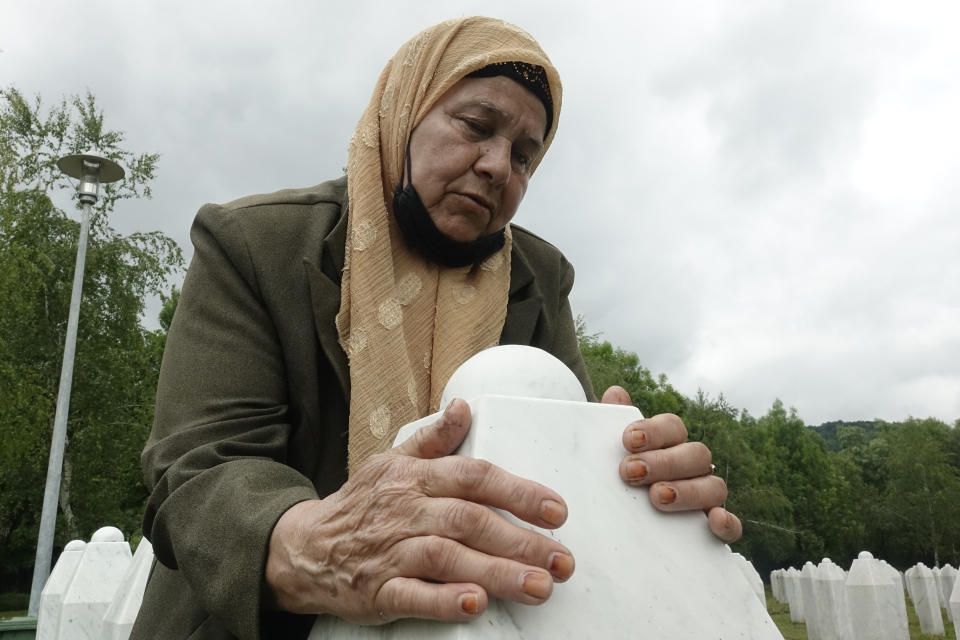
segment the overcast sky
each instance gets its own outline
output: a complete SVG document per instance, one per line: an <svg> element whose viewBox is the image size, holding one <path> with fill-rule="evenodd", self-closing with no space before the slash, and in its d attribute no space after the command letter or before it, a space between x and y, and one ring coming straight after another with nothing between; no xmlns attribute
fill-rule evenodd
<svg viewBox="0 0 960 640"><path fill-rule="evenodd" d="M562 248L578 270L572 303L594 332L632 352L655 374L663 372L682 393L723 393L733 405L762 416L778 397L811 425L834 419L936 417L952 423L960 413L960 2L877 1L539 2L500 1L316 2L4 0L0 6L0 83L52 102L88 89L96 95L110 127L124 130L131 151L162 153L152 201L121 203L111 222L121 233L161 229L192 255L187 232L198 206L254 193L313 184L342 174L350 135L383 66L399 45L422 28L453 16L484 14L512 21L536 36L560 71L565 93L558 134L515 219Z"/></svg>

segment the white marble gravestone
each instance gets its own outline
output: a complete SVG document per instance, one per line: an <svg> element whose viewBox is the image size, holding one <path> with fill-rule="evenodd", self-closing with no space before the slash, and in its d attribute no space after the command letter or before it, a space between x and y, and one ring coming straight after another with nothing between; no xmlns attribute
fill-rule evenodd
<svg viewBox="0 0 960 640"><path fill-rule="evenodd" d="M908 626L908 618L906 610L905 575L889 564L884 560L880 559L879 563L882 569L886 571L891 581L891 585L884 590L886 600L895 613L897 618L898 629L897 633L905 637L909 635Z"/></svg>
<svg viewBox="0 0 960 640"><path fill-rule="evenodd" d="M956 628L958 626L960 619L960 576L958 576L954 583L948 602L948 607L952 615L952 619Z"/></svg>
<svg viewBox="0 0 960 640"><path fill-rule="evenodd" d="M800 585L802 593L804 620L809 640L821 640L822 634L820 627L820 613L818 607L818 602L815 592L815 579L818 572L817 566L807 560L802 569L800 575Z"/></svg>
<svg viewBox="0 0 960 640"><path fill-rule="evenodd" d="M905 588L908 596L913 603L917 599L913 592L914 583L913 576L918 568L914 566L907 569L903 574Z"/></svg>
<svg viewBox="0 0 960 640"><path fill-rule="evenodd" d="M957 569L948 564L941 568L939 583L940 591L943 597L942 606L947 610L948 619L956 624L958 621L954 618L952 610L949 606L949 600L958 575Z"/></svg>
<svg viewBox="0 0 960 640"><path fill-rule="evenodd" d="M82 557L86 543L81 540L73 540L68 543L59 557L41 593L40 605L38 615L36 635L37 640L53 640L58 637L60 616L64 596Z"/></svg>
<svg viewBox="0 0 960 640"><path fill-rule="evenodd" d="M900 619L892 600L890 590L895 589L903 593L899 579L895 582L886 569L868 552L863 551L852 563L845 585L845 593L853 640L906 640L910 637L906 628L901 628Z"/></svg>
<svg viewBox="0 0 960 640"><path fill-rule="evenodd" d="M908 575L908 584L912 585L910 591L920 624L921 632L929 634L944 635L944 628L937 591L938 587L931 569L919 562Z"/></svg>
<svg viewBox="0 0 960 640"><path fill-rule="evenodd" d="M142 538L133 557L132 561L126 573L123 577L111 603L103 617L103 639L108 640L128 640L141 605L145 588L151 569L154 556L152 545L148 539Z"/></svg>
<svg viewBox="0 0 960 640"><path fill-rule="evenodd" d="M801 623L805 622L803 597L800 580L800 572L791 566L787 571L786 579L788 603L791 622L797 623Z"/></svg>
<svg viewBox="0 0 960 640"><path fill-rule="evenodd" d="M775 569L770 574L770 580L771 592L775 600L776 600L780 603L786 603L786 597L784 591L783 569Z"/></svg>
<svg viewBox="0 0 960 640"><path fill-rule="evenodd" d="M737 562L738 566L750 585L762 606L766 609L766 600L763 582L751 561L747 559L740 553L733 553L733 556Z"/></svg>
<svg viewBox="0 0 960 640"><path fill-rule="evenodd" d="M63 600L58 637L64 640L99 640L103 637L102 620L132 559L129 544L125 541L121 532L114 527L103 527L95 532L86 546Z"/></svg>
<svg viewBox="0 0 960 640"><path fill-rule="evenodd" d="M446 623L404 619L382 627L362 627L328 616L319 617L310 635L311 640L326 638L604 638L621 637L695 639L748 638L759 640L782 637L746 581L727 547L710 534L703 512L664 514L653 509L645 489L626 486L619 478L618 465L624 454L620 437L627 424L641 417L635 407L583 402L583 392L572 373L551 355L529 347L508 346L491 349L474 356L453 376L444 394L444 405L453 395L469 399L474 423L458 454L487 459L513 473L539 482L559 492L568 503L568 523L550 533L501 512L507 520L555 538L573 551L577 570L568 582L556 585L549 601L536 607L491 599L485 613L470 623ZM397 443L438 418L436 414L400 429ZM473 383L480 383L483 395L471 391ZM548 398L530 397L532 387Z"/></svg>
<svg viewBox="0 0 960 640"><path fill-rule="evenodd" d="M843 570L828 558L824 558L818 567L814 580L814 592L818 615L818 630L821 640L844 640L851 637L849 626L844 588L846 577Z"/></svg>

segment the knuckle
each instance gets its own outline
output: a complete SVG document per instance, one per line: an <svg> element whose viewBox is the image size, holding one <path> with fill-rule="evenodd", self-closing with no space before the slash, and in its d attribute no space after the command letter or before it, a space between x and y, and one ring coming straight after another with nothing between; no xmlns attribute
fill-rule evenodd
<svg viewBox="0 0 960 640"><path fill-rule="evenodd" d="M708 446L701 442L698 441L690 443L698 458L705 461L708 466L712 461L712 452Z"/></svg>
<svg viewBox="0 0 960 640"><path fill-rule="evenodd" d="M455 553L449 540L439 536L427 536L423 539L420 553L421 567L427 576L435 576L445 574L455 561Z"/></svg>
<svg viewBox="0 0 960 640"><path fill-rule="evenodd" d="M716 487L717 494L719 498L719 504L723 505L726 501L728 496L728 488L724 480L716 476L712 476L711 479Z"/></svg>
<svg viewBox="0 0 960 640"><path fill-rule="evenodd" d="M688 435L687 429L682 419L678 415L672 414L666 414L671 429L675 431L679 442L686 442Z"/></svg>
<svg viewBox="0 0 960 640"><path fill-rule="evenodd" d="M458 460L454 470L458 483L463 489L472 490L479 488L487 481L494 468L493 464L486 460L463 457Z"/></svg>
<svg viewBox="0 0 960 640"><path fill-rule="evenodd" d="M659 479L673 479L676 475L676 466L673 456L666 452L661 450L653 451L644 461L648 464L651 475Z"/></svg>
<svg viewBox="0 0 960 640"><path fill-rule="evenodd" d="M483 526L473 504L465 501L457 500L445 507L442 517L445 530L450 536L457 539L461 539L467 535L476 531Z"/></svg>
<svg viewBox="0 0 960 640"><path fill-rule="evenodd" d="M517 558L539 562L541 561L540 545L540 541L536 538L536 534L525 534L517 541L514 547L514 555Z"/></svg>

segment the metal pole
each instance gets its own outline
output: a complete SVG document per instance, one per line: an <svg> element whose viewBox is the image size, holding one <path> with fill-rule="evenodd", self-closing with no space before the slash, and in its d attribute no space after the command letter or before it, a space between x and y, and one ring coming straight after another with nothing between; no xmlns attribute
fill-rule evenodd
<svg viewBox="0 0 960 640"><path fill-rule="evenodd" d="M36 617L39 611L40 595L50 573L50 569L60 488L73 374L77 333L91 208L90 203L84 202L78 246L59 388L47 474L35 563L29 605L28 615Z"/></svg>
<svg viewBox="0 0 960 640"><path fill-rule="evenodd" d="M28 612L28 616L38 616L41 592L49 576L56 523L72 383L88 234L92 205L98 201L99 184L117 181L124 177L124 170L113 161L91 154L77 154L58 159L57 166L67 175L80 179L78 193L83 209L67 328L45 489Z"/></svg>

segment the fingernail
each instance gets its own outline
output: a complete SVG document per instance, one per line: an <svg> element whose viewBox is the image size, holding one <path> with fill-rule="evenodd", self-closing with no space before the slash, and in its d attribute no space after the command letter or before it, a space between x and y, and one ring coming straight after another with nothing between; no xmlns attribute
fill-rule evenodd
<svg viewBox="0 0 960 640"><path fill-rule="evenodd" d="M462 611L465 613L473 615L479 612L479 599L475 593L464 593L459 598L459 605Z"/></svg>
<svg viewBox="0 0 960 640"><path fill-rule="evenodd" d="M644 431L638 429L634 429L631 434L631 442L633 450L637 450L645 447L647 443L647 437Z"/></svg>
<svg viewBox="0 0 960 640"><path fill-rule="evenodd" d="M554 577L560 580L566 580L573 574L574 568L574 561L571 555L558 552L551 555L549 570Z"/></svg>
<svg viewBox="0 0 960 640"><path fill-rule="evenodd" d="M561 503L551 499L542 501L540 514L542 519L552 525L559 526L563 524L566 519L566 507Z"/></svg>
<svg viewBox="0 0 960 640"><path fill-rule="evenodd" d="M626 467L626 473L630 482L640 482L646 478L648 471L647 465L643 462L638 460L632 460L627 462Z"/></svg>
<svg viewBox="0 0 960 640"><path fill-rule="evenodd" d="M659 489L660 502L663 504L670 504L674 502L676 498L677 494L676 489L668 485L661 485Z"/></svg>
<svg viewBox="0 0 960 640"><path fill-rule="evenodd" d="M522 574L522 589L528 595L540 599L544 599L548 598L552 590L553 581L547 574L533 571Z"/></svg>

